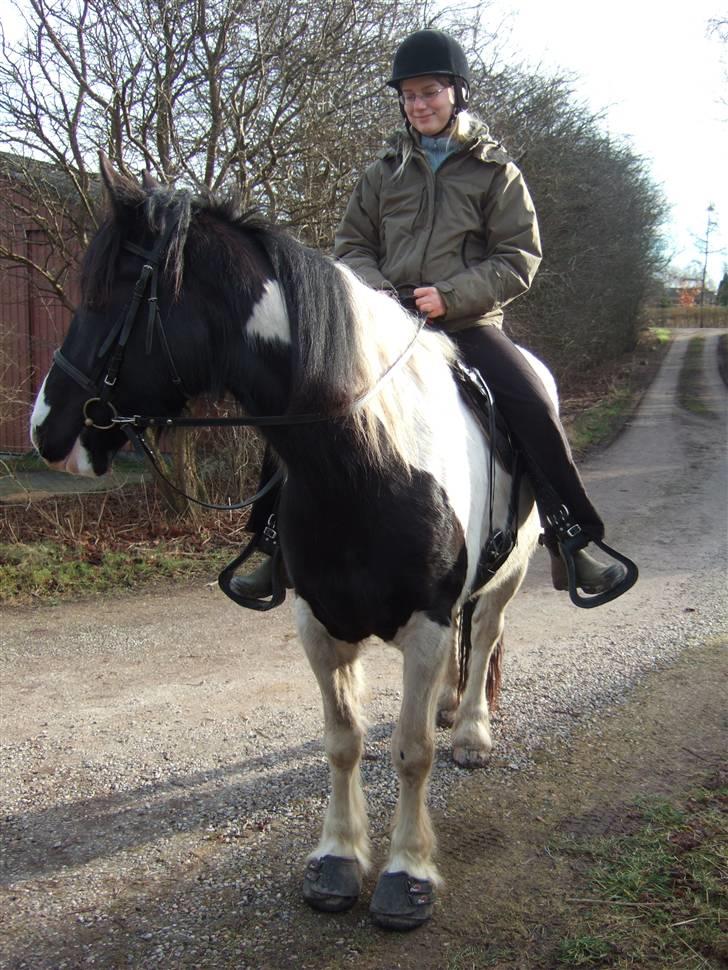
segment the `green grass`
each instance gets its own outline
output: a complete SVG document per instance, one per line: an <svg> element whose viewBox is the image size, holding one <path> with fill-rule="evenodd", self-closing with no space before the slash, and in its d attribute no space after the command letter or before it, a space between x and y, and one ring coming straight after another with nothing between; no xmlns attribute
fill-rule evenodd
<svg viewBox="0 0 728 970"><path fill-rule="evenodd" d="M655 326L649 328L650 332L654 338L655 342L659 345L664 345L669 343L672 338L672 333L670 329L666 327Z"/></svg>
<svg viewBox="0 0 728 970"><path fill-rule="evenodd" d="M632 353L604 368L602 375L595 373L592 384L599 389L593 403L585 403L582 399L584 393L578 394L578 409L571 408L564 420L568 440L577 458L584 457L590 450L610 444L620 432L638 405L645 390L649 387L673 337L672 331L664 327L649 327L642 334L638 345Z"/></svg>
<svg viewBox="0 0 728 970"><path fill-rule="evenodd" d="M701 417L715 418L716 415L705 401L703 381L705 341L703 335L696 335L689 340L683 360L678 381L678 402L683 409Z"/></svg>
<svg viewBox="0 0 728 970"><path fill-rule="evenodd" d="M591 448L608 444L621 429L635 407L635 392L627 387L615 388L604 400L575 416L569 424L568 435L572 449L579 456Z"/></svg>
<svg viewBox="0 0 728 970"><path fill-rule="evenodd" d="M683 970L724 966L728 951L728 890L725 883L728 872L728 788L699 790L679 804L664 799L641 803L638 830L628 835L583 841L572 841L567 850L578 862L589 862L588 885L580 887L573 902L577 908L574 929L558 943L553 954L557 965L573 967L664 968Z"/></svg>
<svg viewBox="0 0 728 970"><path fill-rule="evenodd" d="M6 454L0 455L0 474L16 474L17 472L45 470L47 467L40 457L34 452L29 452L24 454Z"/></svg>
<svg viewBox="0 0 728 970"><path fill-rule="evenodd" d="M556 964L571 967L593 967L603 965L613 953L613 948L609 941L602 938L589 936L582 936L569 939L561 942L558 947L555 956Z"/></svg>
<svg viewBox="0 0 728 970"><path fill-rule="evenodd" d="M214 580L217 571L232 557L230 551L218 550L207 555L196 555L179 549L172 543L161 543L155 547L138 546L128 551L96 550L92 547L78 550L52 541L38 543L0 543L0 603L25 604L38 601L50 606L71 598L90 597L148 587L161 580L185 581L198 576Z"/></svg>

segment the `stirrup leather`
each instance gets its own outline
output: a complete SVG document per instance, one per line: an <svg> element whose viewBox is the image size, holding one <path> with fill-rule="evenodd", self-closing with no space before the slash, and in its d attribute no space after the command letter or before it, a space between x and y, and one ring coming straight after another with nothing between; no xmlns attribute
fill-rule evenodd
<svg viewBox="0 0 728 970"><path fill-rule="evenodd" d="M553 530L567 570L569 595L571 600L577 607L588 609L603 605L617 598L632 588L637 581L639 574L637 565L630 559L617 551L601 540L585 536L580 526L572 521L568 509L562 505L556 512L546 516L547 525ZM593 543L611 558L623 564L626 568L625 577L611 589L595 595L583 595L579 593L576 583L576 569L574 554L589 544Z"/></svg>

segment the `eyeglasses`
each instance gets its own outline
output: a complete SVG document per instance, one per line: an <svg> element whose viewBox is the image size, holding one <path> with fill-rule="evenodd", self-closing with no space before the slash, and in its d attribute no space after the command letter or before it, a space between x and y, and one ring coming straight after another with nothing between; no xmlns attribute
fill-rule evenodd
<svg viewBox="0 0 728 970"><path fill-rule="evenodd" d="M445 86L433 90L429 90L421 94L407 93L406 94L400 93L399 98L400 102L408 106L414 106L418 99L427 104L435 100L446 88Z"/></svg>

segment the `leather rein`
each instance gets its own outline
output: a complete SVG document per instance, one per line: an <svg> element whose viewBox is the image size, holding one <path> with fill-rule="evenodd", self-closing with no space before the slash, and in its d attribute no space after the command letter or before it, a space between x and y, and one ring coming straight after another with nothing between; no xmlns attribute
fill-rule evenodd
<svg viewBox="0 0 728 970"><path fill-rule="evenodd" d="M336 412L224 417L187 417L134 415L121 417L110 399L121 369L127 344L141 311L145 295L148 306L145 349L148 356L151 352L155 329L165 354L173 383L185 400L189 399L177 369L158 308L158 288L160 267L169 243L179 221L179 216L172 219L153 248L148 250L129 242L124 244L124 249L140 257L143 265L125 312L121 314L96 354L100 364L98 376L90 377L70 362L58 348L53 355L53 363L90 395L83 405L84 426L98 430L109 430L117 426L123 430L136 452L149 462L153 471L166 485L189 501L202 507L220 511L232 511L249 507L279 483L285 475L281 467L254 496L236 503L226 504L208 503L190 496L173 484L162 471L143 433L146 428L205 427L258 427L303 425L346 418L363 406L378 392L383 384L410 355L427 318L421 315L412 339L394 361L385 369L371 388L344 408Z"/></svg>

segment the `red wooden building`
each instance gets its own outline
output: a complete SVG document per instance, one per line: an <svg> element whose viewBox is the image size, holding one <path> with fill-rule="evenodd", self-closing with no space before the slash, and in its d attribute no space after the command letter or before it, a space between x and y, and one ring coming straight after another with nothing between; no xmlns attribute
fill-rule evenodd
<svg viewBox="0 0 728 970"><path fill-rule="evenodd" d="M60 345L72 314L60 296L33 266L50 268L53 255L48 236L23 187L22 177L9 168L6 155L0 173L0 453L23 453L32 450L29 438L29 415L38 390L49 367L53 350ZM64 288L74 301L77 288L72 284ZM11 260L3 255L10 252L16 257Z"/></svg>

